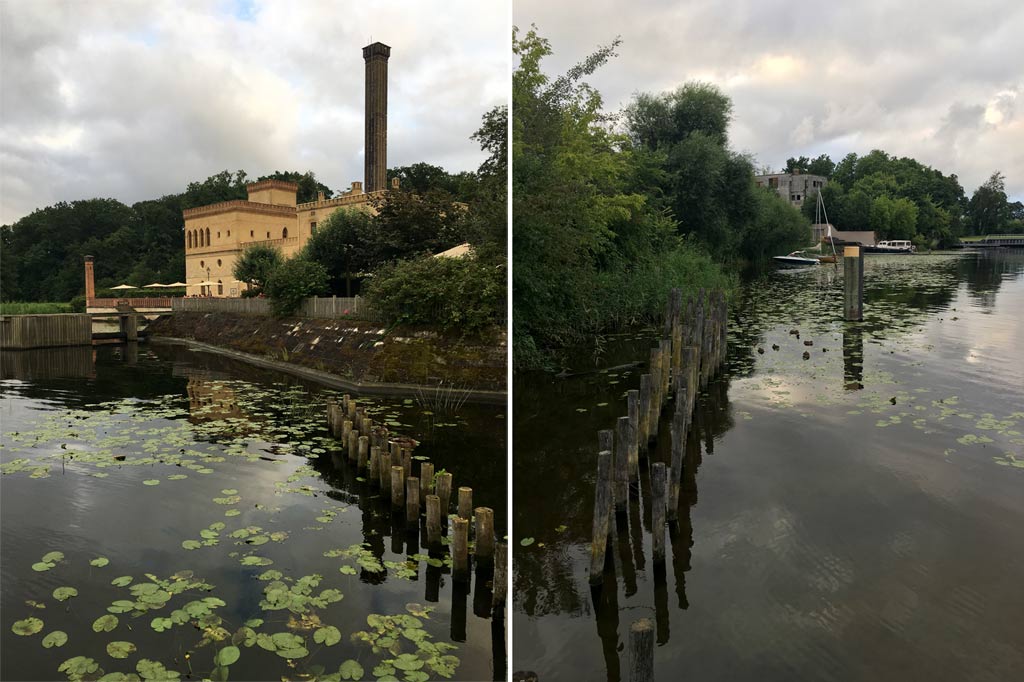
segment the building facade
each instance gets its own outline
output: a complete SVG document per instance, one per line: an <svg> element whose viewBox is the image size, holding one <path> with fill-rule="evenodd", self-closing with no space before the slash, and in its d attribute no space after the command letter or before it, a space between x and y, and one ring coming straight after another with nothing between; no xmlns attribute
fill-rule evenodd
<svg viewBox="0 0 1024 682"><path fill-rule="evenodd" d="M809 195L813 196L818 191L827 184L827 178L823 176L798 173L786 173L759 175L755 176L755 180L758 186L774 189L780 197L787 200L794 206L798 208L802 206L803 202Z"/></svg>
<svg viewBox="0 0 1024 682"><path fill-rule="evenodd" d="M339 209L375 211L374 200L385 196L389 190L386 184L387 65L391 48L378 42L362 49L366 64L365 169L366 192L361 181L352 182L350 190L334 198L325 198L322 192L314 201L297 204L297 184L276 180L265 180L247 185L248 198L183 210L187 294L194 295L235 297L241 295L246 285L235 280L233 273L234 265L245 250L255 245L277 248L286 259L301 250L320 222ZM397 178L389 189L397 189Z"/></svg>

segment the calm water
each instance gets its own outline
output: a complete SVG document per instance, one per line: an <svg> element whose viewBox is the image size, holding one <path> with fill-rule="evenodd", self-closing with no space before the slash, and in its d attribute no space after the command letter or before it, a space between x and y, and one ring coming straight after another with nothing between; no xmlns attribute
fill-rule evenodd
<svg viewBox="0 0 1024 682"><path fill-rule="evenodd" d="M503 618L492 624L488 583L475 577L469 588L452 585L449 564L420 549L419 539L348 465L331 461L336 452L325 428L325 394L297 381L220 358L175 347L145 346L4 353L2 360L2 618L2 680L65 680L62 664L82 673L94 664L107 673L140 671L141 659L155 661L185 678L202 679L221 661L235 680L333 680L361 669L365 678L434 679L448 673L461 680L489 680L504 673ZM505 410L465 404L453 414L411 396L406 399L366 399L377 420L388 420L392 430L422 441L415 452L454 474L454 485L472 485L475 504L495 508L499 536L505 534ZM60 587L74 587L78 595L62 601L53 593ZM95 622L109 613L118 623Z"/></svg>
<svg viewBox="0 0 1024 682"><path fill-rule="evenodd" d="M728 367L701 399L688 443L679 525L670 530L666 570L652 567L645 482L639 503L618 525L615 586L593 593L587 585L597 431L626 413L624 391L638 387L641 369L594 373L562 380L538 376L522 377L515 388L515 596L513 669L537 671L541 680L618 680L628 669L624 645L630 623L645 616L656 622L655 668L658 680L1024 680L1024 253L868 257L866 265L865 322L842 323L842 275L829 266L811 271L775 273L746 287L732 311ZM650 334L612 338L599 353L581 353L575 370L611 366L648 357ZM668 460L667 435L662 434L654 460ZM536 541L524 549L518 542L527 536Z"/></svg>

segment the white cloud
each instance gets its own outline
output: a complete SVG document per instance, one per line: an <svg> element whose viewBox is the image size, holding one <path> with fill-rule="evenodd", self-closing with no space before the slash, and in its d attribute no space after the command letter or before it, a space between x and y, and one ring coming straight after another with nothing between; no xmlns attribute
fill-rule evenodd
<svg viewBox="0 0 1024 682"><path fill-rule="evenodd" d="M0 10L0 223L9 223L39 207L63 201L109 195L127 203L182 191L187 183L225 169L245 169L252 177L276 170L311 170L330 187L341 190L363 175L363 46L376 39L392 46L389 74L389 166L428 161L454 171L475 169L485 156L470 137L486 110L507 100L509 63L507 6L458 0L432 6L412 1L386 4L314 1L294 2L180 2L165 0L141 3L77 2L2 2Z"/></svg>
<svg viewBox="0 0 1024 682"><path fill-rule="evenodd" d="M694 79L714 81L735 103L731 138L734 148L754 153L759 164L780 168L789 156L829 154L836 160L852 151L862 155L877 147L899 156L911 156L948 174L956 172L968 195L997 169L1005 173L1009 195L1024 200L1024 130L1019 113L1024 82L1024 5L1013 0L982 0L972 3L918 0L864 0L854 3L826 3L795 10L757 0L737 0L725 3L708 0L637 0L624 11L621 3L610 0L554 3L540 0L514 0L514 22L523 30L535 23L555 52L545 65L549 73L559 73L617 35L624 39L616 57L588 80L601 91L609 110L625 105L636 91L660 92Z"/></svg>

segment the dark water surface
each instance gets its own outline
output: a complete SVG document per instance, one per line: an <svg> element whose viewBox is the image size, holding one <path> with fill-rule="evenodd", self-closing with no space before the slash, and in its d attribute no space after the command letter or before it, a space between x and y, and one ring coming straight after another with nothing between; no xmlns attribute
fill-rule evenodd
<svg viewBox="0 0 1024 682"><path fill-rule="evenodd" d="M588 572L597 433L626 413L624 391L638 387L642 368L559 379L543 376L521 376L514 390L515 669L536 671L542 680L617 680L629 677L625 644L630 623L645 616L656 622L655 672L658 680L1024 680L1024 254L1018 251L987 254L880 256L866 260L865 322L847 325L842 318L842 274L829 266L807 271L774 273L747 286L731 310L729 366L701 397L688 442L679 525L670 529L665 571L652 566L645 481L640 500L619 524L614 587L591 593ZM653 336L643 333L611 339L597 356L581 352L575 370L646 360ZM668 439L663 429L654 459L668 461Z"/></svg>
<svg viewBox="0 0 1024 682"><path fill-rule="evenodd" d="M334 444L325 431L325 393L294 380L219 357L168 346L148 345L7 353L2 355L2 477L0 483L2 575L2 680L66 680L62 666L81 673L95 665L105 673L153 671L143 659L158 662L182 678L224 674L235 680L359 679L422 679L489 680L504 673L504 646L492 647L492 634L503 636L503 622L492 632L489 584L475 576L469 588L453 586L448 562L428 558L418 539L347 463L336 467ZM454 474L454 486L472 485L475 505L495 507L498 536L505 534L505 410L466 403L453 412L409 398L359 400L394 431L421 441L415 452ZM76 589L78 595L61 602L53 592L62 586ZM110 632L93 623L109 613L118 619Z"/></svg>

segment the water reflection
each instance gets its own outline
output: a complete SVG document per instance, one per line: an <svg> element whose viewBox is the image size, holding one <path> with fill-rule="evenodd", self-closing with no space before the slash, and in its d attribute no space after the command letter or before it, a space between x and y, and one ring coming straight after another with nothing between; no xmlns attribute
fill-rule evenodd
<svg viewBox="0 0 1024 682"><path fill-rule="evenodd" d="M646 356L653 335L640 333L611 337L599 358L581 352L567 378L520 376L516 383L515 519L517 535L537 541L515 555L516 668L537 671L539 677L622 680L629 623L646 616L656 623L656 679L877 679L902 669L926 670L930 680L1007 679L1024 674L1024 649L1011 624L1024 606L1024 592L1001 578L1006 565L1024 565L1024 547L1015 541L1024 518L1019 471L1024 462L1023 367L1018 356L1024 335L1024 253L868 258L864 323L848 324L842 321L842 277L829 269L772 275L747 286L733 307L727 372L700 397L687 438L678 521L668 527L669 563L658 567L651 555L648 463L670 461L665 424L625 514L615 518L601 589L590 590L587 578L596 450L593 435L625 412L624 392L638 384L638 371L600 371ZM927 606L961 601L950 593L966 591L985 610Z"/></svg>

